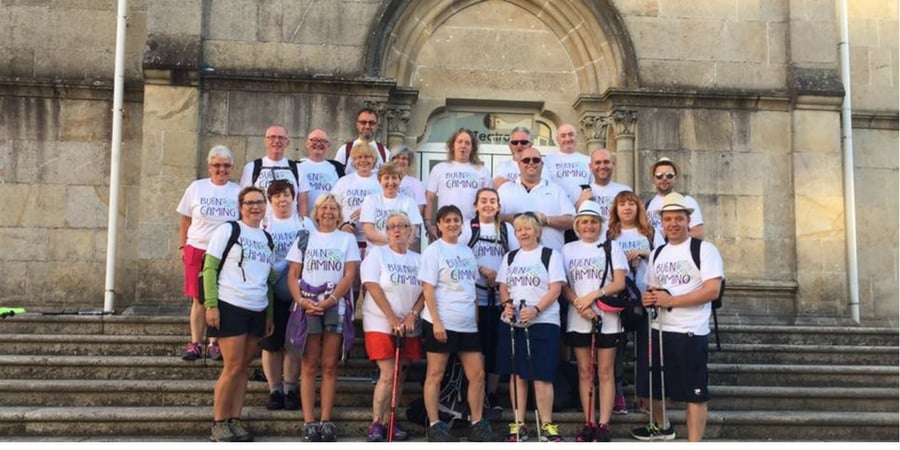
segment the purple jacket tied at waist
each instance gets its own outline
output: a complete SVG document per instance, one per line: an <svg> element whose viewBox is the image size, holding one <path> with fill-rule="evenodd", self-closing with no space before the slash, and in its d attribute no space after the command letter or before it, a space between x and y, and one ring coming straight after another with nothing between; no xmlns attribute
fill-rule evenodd
<svg viewBox="0 0 900 450"><path fill-rule="evenodd" d="M290 315L286 329L286 346L289 350L302 355L308 332L307 313L296 301L291 306ZM339 300L334 307L344 310L342 319L343 323L342 332L343 342L341 359L345 361L352 347L355 336L355 328L353 323L354 315L354 306L347 295ZM335 283L329 282L319 286L311 286L301 279L300 284L301 296L308 301L318 303L332 295L336 287Z"/></svg>

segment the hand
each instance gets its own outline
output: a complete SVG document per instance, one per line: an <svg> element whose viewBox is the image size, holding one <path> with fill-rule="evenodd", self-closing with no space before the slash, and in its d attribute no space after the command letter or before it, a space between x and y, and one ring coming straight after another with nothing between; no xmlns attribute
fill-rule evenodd
<svg viewBox="0 0 900 450"><path fill-rule="evenodd" d="M579 315L583 318L591 321L595 320L597 316L594 312L592 308L588 308L583 311L579 311Z"/></svg>
<svg viewBox="0 0 900 450"><path fill-rule="evenodd" d="M446 343L448 338L447 333L445 329L442 324L438 323L433 323L433 333L436 340L441 343Z"/></svg>
<svg viewBox="0 0 900 450"><path fill-rule="evenodd" d="M531 323L529 322L537 317L537 309L533 306L526 306L520 310L520 321L526 324Z"/></svg>
<svg viewBox="0 0 900 450"><path fill-rule="evenodd" d="M496 281L497 271L484 267L481 271L482 276L484 277L487 284L491 288L495 287Z"/></svg>
<svg viewBox="0 0 900 450"><path fill-rule="evenodd" d="M417 320L416 316L411 314L407 314L402 324L404 328L404 336L415 329Z"/></svg>
<svg viewBox="0 0 900 450"><path fill-rule="evenodd" d="M300 305L306 312L308 314L312 316L320 316L324 314L325 310L319 303L315 303L305 299L301 301Z"/></svg>
<svg viewBox="0 0 900 450"><path fill-rule="evenodd" d="M437 227L433 224L428 224L426 228L427 233L431 241L434 241L438 239L437 232Z"/></svg>
<svg viewBox="0 0 900 450"><path fill-rule="evenodd" d="M207 309L205 315L206 322L207 326L211 327L218 330L220 327L220 310L216 307L212 307L214 308Z"/></svg>
<svg viewBox="0 0 900 450"><path fill-rule="evenodd" d="M576 297L574 304L579 314L583 316L585 311L590 311L593 300L594 299L590 299L582 297Z"/></svg>
<svg viewBox="0 0 900 450"><path fill-rule="evenodd" d="M357 209L355 212L350 215L350 219L349 220L353 222L358 222L361 213L361 209Z"/></svg>
<svg viewBox="0 0 900 450"><path fill-rule="evenodd" d="M508 322L513 322L515 318L515 310L512 302L508 301L502 304L504 305L501 315L502 319Z"/></svg>
<svg viewBox="0 0 900 450"><path fill-rule="evenodd" d="M640 261L643 256L643 251L639 249L634 249L627 252L626 253L627 260L632 269L636 268L640 262Z"/></svg>

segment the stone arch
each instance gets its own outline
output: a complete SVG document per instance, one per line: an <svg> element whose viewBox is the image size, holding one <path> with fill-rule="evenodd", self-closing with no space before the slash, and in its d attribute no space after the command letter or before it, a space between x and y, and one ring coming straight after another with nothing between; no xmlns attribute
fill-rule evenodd
<svg viewBox="0 0 900 450"><path fill-rule="evenodd" d="M579 89L582 94L602 94L608 87L633 88L639 86L636 55L622 18L609 0L565 2L549 2L542 0L511 0L507 2L532 14L552 31L568 53L574 66ZM409 86L418 54L433 32L454 15L471 6L493 0L423 0L414 2L409 0L392 0L385 3L372 40L366 50L367 71L370 76L394 78L400 86Z"/></svg>

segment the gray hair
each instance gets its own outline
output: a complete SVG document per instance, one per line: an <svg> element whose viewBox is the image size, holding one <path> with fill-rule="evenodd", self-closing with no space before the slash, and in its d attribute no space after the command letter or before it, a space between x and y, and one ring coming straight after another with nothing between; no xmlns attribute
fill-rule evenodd
<svg viewBox="0 0 900 450"><path fill-rule="evenodd" d="M523 132L527 134L530 141L531 137L531 133L530 130L526 127L522 126L518 126L514 128L510 131L510 136L515 133L519 132Z"/></svg>
<svg viewBox="0 0 900 450"><path fill-rule="evenodd" d="M396 149L391 152L392 153L391 160L398 156L405 155L408 160L410 165L412 165L414 161L414 157L415 153L410 147L403 145Z"/></svg>
<svg viewBox="0 0 900 450"><path fill-rule="evenodd" d="M233 154L231 149L224 145L216 145L210 149L207 158L207 163L211 164L214 158L220 158L227 159L232 165L234 161Z"/></svg>

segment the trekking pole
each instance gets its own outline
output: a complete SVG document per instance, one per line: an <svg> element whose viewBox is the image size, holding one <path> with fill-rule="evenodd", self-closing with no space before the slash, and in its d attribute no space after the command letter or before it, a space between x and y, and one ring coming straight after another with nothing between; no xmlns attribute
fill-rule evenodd
<svg viewBox="0 0 900 450"><path fill-rule="evenodd" d="M514 312L510 322L511 350L512 373L511 378L513 393L513 400L512 404L514 411L514 418L516 426L516 442L520 442L519 427L518 399L517 384L518 386L517 373L516 344L515 339L516 332L515 329L516 318Z"/></svg>
<svg viewBox="0 0 900 450"><path fill-rule="evenodd" d="M524 324L523 329L524 333L526 349L526 360L528 365L529 373L532 373L531 359L530 336L528 324ZM539 413L537 407L537 400L535 397L535 418L537 425L537 436L539 443L541 439L541 434ZM526 307L526 300L521 298L520 303L520 311Z"/></svg>
<svg viewBox="0 0 900 450"><path fill-rule="evenodd" d="M590 350L590 371L589 398L588 421L589 426L593 426L594 398L595 388L594 390L595 368L594 363L596 348L596 334L598 331L598 322L595 318L592 322Z"/></svg>
<svg viewBox="0 0 900 450"><path fill-rule="evenodd" d="M394 431L395 427L395 416L397 404L397 390L399 374L400 360L400 352L403 341L402 334L396 333L394 337L395 352L394 357L394 362L392 386L391 397L391 412L389 426L388 442L393 442Z"/></svg>
<svg viewBox="0 0 900 450"><path fill-rule="evenodd" d="M661 425L664 430L669 428L668 420L666 412L665 376L664 371L664 359L663 336L663 329L662 318L661 315L657 317L657 321L659 329L658 338L659 342L660 376L661 398L662 419L662 423Z"/></svg>
<svg viewBox="0 0 900 450"><path fill-rule="evenodd" d="M653 342L652 337L652 322L657 315L657 309L654 305L648 308L648 313L649 317L647 321L648 341L648 373L649 387L648 391L649 413L648 428L650 431L651 437L655 427L653 413L654 409L653 382L653 355L652 346Z"/></svg>

